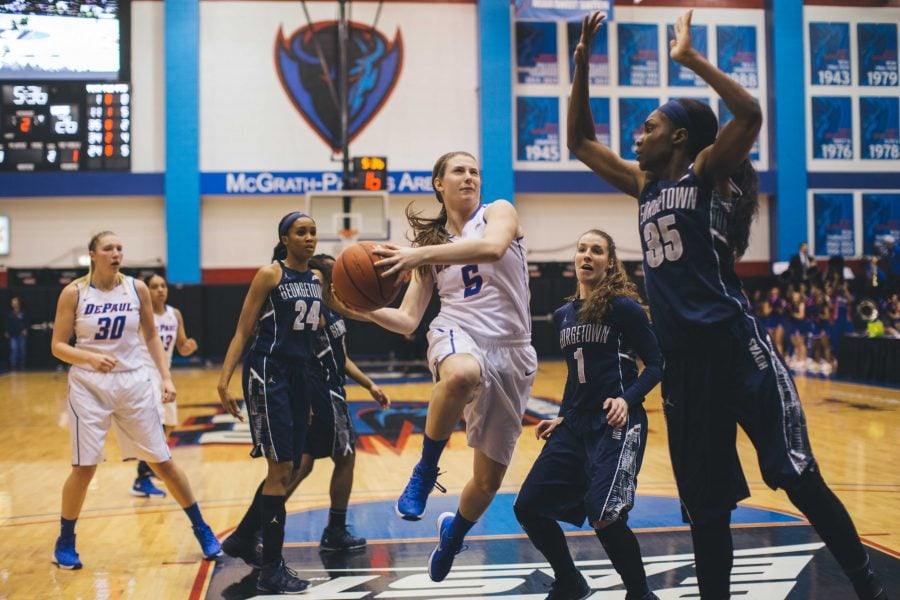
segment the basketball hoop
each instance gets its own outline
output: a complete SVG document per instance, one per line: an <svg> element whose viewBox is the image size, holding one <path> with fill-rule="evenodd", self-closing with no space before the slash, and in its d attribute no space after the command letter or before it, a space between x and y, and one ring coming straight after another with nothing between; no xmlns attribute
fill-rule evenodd
<svg viewBox="0 0 900 600"><path fill-rule="evenodd" d="M358 238L359 232L357 229L350 228L352 229L342 229L338 232L341 239L341 248L342 250L358 242Z"/></svg>

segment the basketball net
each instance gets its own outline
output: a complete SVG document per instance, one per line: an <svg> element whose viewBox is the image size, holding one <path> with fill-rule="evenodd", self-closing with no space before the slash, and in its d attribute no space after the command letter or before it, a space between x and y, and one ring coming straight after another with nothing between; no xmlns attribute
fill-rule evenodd
<svg viewBox="0 0 900 600"><path fill-rule="evenodd" d="M341 251L352 245L357 243L358 239L359 231L351 228L352 229L342 229L338 232L341 239Z"/></svg>

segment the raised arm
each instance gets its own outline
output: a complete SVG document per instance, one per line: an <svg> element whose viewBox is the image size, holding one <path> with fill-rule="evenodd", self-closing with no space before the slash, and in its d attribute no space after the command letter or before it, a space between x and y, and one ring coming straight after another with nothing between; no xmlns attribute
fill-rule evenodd
<svg viewBox="0 0 900 600"><path fill-rule="evenodd" d="M569 150L598 175L610 184L628 195L638 198L643 185L643 174L636 163L625 161L614 152L599 142L596 138L594 122L589 100L588 77L590 54L593 40L602 25L603 14L596 12L584 18L581 37L574 53L574 72L567 117L567 143Z"/></svg>
<svg viewBox="0 0 900 600"><path fill-rule="evenodd" d="M741 86L722 71L713 65L692 46L690 27L693 10L688 10L684 15L678 18L675 24L675 38L670 43L670 55L673 60L693 71L712 87L732 112L733 118L719 133L714 143L699 153L694 164L695 172L703 179L709 182L717 182L727 180L747 157L759 133L762 122L762 113L757 101Z"/></svg>
<svg viewBox="0 0 900 600"><path fill-rule="evenodd" d="M238 419L243 420L238 403L241 398L231 394L228 388L231 378L248 340L251 336L260 311L267 295L277 284L280 278L280 267L277 263L265 266L259 270L252 281L243 305L235 332L226 353L217 387L221 402L226 410Z"/></svg>

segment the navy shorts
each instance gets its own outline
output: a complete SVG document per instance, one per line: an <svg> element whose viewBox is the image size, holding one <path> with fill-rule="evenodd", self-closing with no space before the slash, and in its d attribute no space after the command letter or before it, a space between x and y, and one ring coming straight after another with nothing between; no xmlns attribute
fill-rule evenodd
<svg viewBox="0 0 900 600"><path fill-rule="evenodd" d="M244 395L248 410L253 447L251 454L254 458L263 456L277 462L293 461L298 464L304 448L308 428L310 408L307 367L303 361L296 360L288 361L250 351L244 362L243 375Z"/></svg>
<svg viewBox="0 0 900 600"><path fill-rule="evenodd" d="M630 409L627 424L619 430L608 425L603 413L571 412L552 433L523 483L515 502L517 507L554 520L567 522L580 527L587 518L590 525L598 521L612 522L625 517L633 505L637 478L642 461L647 438L647 417L642 405Z"/></svg>
<svg viewBox="0 0 900 600"><path fill-rule="evenodd" d="M814 464L803 412L795 385L781 357L774 349L770 339L753 317L745 314L726 326L715 339L699 345L701 353L666 354L662 390L664 411L667 423L670 454L681 500L683 516L686 522L700 523L733 510L738 502L750 495L736 450L736 430L739 423L755 446L764 482L774 489L788 487Z"/></svg>
<svg viewBox="0 0 900 600"><path fill-rule="evenodd" d="M310 375L309 380L311 393L310 398L312 409L312 420L306 441L304 453L310 454L315 458L336 457L345 456L354 452L356 437L356 433L352 425L349 408L343 386L331 384L318 375Z"/></svg>

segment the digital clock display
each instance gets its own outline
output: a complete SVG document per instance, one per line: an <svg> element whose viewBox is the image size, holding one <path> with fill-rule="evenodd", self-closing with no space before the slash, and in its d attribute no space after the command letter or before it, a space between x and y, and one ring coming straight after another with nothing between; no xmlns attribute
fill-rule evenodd
<svg viewBox="0 0 900 600"><path fill-rule="evenodd" d="M93 83L71 82L36 83L28 82L20 84L13 83L0 86L0 171L25 171L130 170L131 140L131 96L129 83Z"/></svg>

